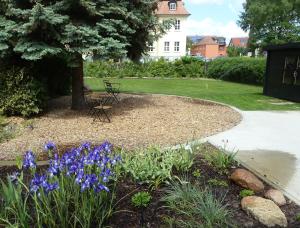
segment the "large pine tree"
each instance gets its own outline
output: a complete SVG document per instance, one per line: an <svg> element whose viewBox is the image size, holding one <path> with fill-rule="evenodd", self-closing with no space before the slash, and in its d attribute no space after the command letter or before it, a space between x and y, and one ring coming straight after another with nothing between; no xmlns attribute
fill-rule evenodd
<svg viewBox="0 0 300 228"><path fill-rule="evenodd" d="M156 30L162 31L162 29L153 13L156 8L156 0L134 0L130 1L120 0L0 0L0 58L12 54L19 54L24 60L35 61L51 56L63 56L68 59L73 68L72 72L72 109L80 109L84 103L83 88L83 67L82 54L87 53L96 53L103 56L110 56L113 58L118 58L127 54L135 60L140 57L147 47L146 43L153 38L152 34L156 34Z"/></svg>

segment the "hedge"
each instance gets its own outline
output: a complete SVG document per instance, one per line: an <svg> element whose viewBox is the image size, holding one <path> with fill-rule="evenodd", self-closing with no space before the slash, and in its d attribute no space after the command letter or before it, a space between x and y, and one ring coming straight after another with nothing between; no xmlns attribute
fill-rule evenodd
<svg viewBox="0 0 300 228"><path fill-rule="evenodd" d="M241 83L250 84L255 84L262 85L264 82L264 77L266 65L266 58L236 57L232 58L220 58L212 61L208 65L207 75L212 78Z"/></svg>
<svg viewBox="0 0 300 228"><path fill-rule="evenodd" d="M84 69L84 73L85 77L98 77L102 78L109 77L116 77L120 78L129 77L136 77L140 78L147 77L174 78L194 78L205 77L204 68L204 62L192 57L184 57L180 59L172 62L164 59L160 59L156 61L152 61L145 63L138 64L131 62L115 63L107 61L103 61L85 62Z"/></svg>

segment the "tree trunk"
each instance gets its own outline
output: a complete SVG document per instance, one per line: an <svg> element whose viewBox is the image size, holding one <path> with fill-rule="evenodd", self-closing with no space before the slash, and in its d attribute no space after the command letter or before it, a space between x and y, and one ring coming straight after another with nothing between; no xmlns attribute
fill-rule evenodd
<svg viewBox="0 0 300 228"><path fill-rule="evenodd" d="M81 55L78 55L77 57L78 67L77 67L73 69L72 80L72 103L71 108L74 110L79 110L83 108L84 108L85 104L84 99L84 94L83 89L84 85L83 80L83 60Z"/></svg>

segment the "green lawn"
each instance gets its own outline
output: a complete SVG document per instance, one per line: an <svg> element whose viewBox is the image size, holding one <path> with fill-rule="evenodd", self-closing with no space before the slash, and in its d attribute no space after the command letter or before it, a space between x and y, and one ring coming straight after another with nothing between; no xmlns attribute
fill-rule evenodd
<svg viewBox="0 0 300 228"><path fill-rule="evenodd" d="M131 92L140 93L167 94L185 96L204 99L225 103L236 107L243 110L300 110L300 103L284 104L273 104L275 103L288 102L262 95L263 88L259 86L255 86L226 82L217 80L195 79L131 79L117 79L112 81L121 82L121 91L129 93ZM96 78L85 78L85 84L88 85L92 90L99 91L103 91L103 86L102 79Z"/></svg>

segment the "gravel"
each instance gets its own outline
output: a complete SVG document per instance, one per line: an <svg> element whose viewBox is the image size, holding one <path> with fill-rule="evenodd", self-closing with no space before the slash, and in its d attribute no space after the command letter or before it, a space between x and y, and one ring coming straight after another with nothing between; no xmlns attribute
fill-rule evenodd
<svg viewBox="0 0 300 228"><path fill-rule="evenodd" d="M88 114L87 110L77 111L70 110L70 105L71 98L67 96L56 99L51 101L49 111L43 115L30 120L30 127L27 127L15 138L0 144L0 160L12 160L26 151L30 149L37 153L41 153L45 142L52 141L61 147L75 145L85 141L89 141L93 143L100 143L107 140L116 145L121 146L127 149L133 149L139 147L146 147L152 145L169 146L206 137L226 130L231 128L240 122L241 118L240 114L228 107L206 101L172 96L150 95L142 95L122 94L120 104L115 105L110 113L112 123L105 123L98 121L94 122L92 117ZM10 120L20 122L19 118L13 118Z"/></svg>

